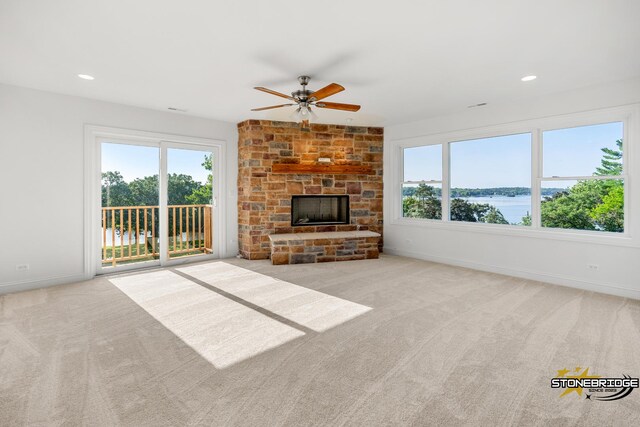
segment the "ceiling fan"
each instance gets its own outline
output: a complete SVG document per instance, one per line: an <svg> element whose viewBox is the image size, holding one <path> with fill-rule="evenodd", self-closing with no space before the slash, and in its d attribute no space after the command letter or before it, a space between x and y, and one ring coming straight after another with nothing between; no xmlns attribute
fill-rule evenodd
<svg viewBox="0 0 640 427"><path fill-rule="evenodd" d="M299 76L298 80L303 89L292 92L291 96L263 87L255 87L254 89L285 98L294 102L284 104L252 109L251 111L260 111L290 106L298 106L292 115L304 124L307 124L311 118L317 118L311 107L323 108L354 112L358 111L361 107L359 105L329 102L321 101L344 90L344 87L336 83L332 83L316 91L311 91L306 88L310 80L310 76Z"/></svg>

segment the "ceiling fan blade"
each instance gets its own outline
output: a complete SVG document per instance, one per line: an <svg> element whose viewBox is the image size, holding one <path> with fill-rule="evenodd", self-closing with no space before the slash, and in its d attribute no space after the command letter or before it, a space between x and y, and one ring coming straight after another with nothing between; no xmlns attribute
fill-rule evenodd
<svg viewBox="0 0 640 427"><path fill-rule="evenodd" d="M346 89L342 86L335 83L331 83L325 87L314 92L309 97L317 101L333 95L342 91Z"/></svg>
<svg viewBox="0 0 640 427"><path fill-rule="evenodd" d="M288 95L283 94L279 92L267 88L261 87L254 87L254 89L268 93L274 95L282 97L290 100L294 100L294 98Z"/></svg>
<svg viewBox="0 0 640 427"><path fill-rule="evenodd" d="M347 111L355 112L359 110L361 107L360 105L348 104L341 103L325 102L320 102L315 104L316 107L323 108L333 109Z"/></svg>
<svg viewBox="0 0 640 427"><path fill-rule="evenodd" d="M265 107L257 108L250 110L253 111L259 111L272 109L279 108L283 107L297 105L295 104L283 104L279 105Z"/></svg>

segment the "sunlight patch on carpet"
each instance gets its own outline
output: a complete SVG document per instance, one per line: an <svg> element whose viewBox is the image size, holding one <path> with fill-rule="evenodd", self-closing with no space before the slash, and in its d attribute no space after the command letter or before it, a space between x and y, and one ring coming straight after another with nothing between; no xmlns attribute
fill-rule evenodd
<svg viewBox="0 0 640 427"><path fill-rule="evenodd" d="M317 332L322 332L341 324L371 310L369 307L267 276L235 265L222 262L214 262L206 264L195 265L176 269L181 272L287 319Z"/></svg>
<svg viewBox="0 0 640 427"><path fill-rule="evenodd" d="M284 344L305 334L301 331L277 321L254 310L220 295L170 271L164 270L121 277L112 278L108 280L174 334L217 368L224 368Z"/></svg>

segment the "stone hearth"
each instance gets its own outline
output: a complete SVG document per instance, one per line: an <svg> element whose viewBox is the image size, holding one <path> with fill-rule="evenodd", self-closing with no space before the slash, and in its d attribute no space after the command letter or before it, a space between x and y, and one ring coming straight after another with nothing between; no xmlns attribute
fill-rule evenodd
<svg viewBox="0 0 640 427"><path fill-rule="evenodd" d="M238 124L239 139L238 212L240 254L246 259L268 259L271 253L269 235L293 233L368 230L382 234L383 166L383 129L376 127L363 127L336 125L311 124L310 128L301 128L299 123L248 120ZM291 205L292 195L349 195L349 224L336 225L291 226ZM332 161L329 165L317 163L319 158L328 158ZM278 165L277 172L273 171L273 165Z"/></svg>
<svg viewBox="0 0 640 427"><path fill-rule="evenodd" d="M271 246L271 260L274 265L329 262L371 259L377 259L379 255L378 243L380 235L374 231L365 231L310 233L278 234L270 234Z"/></svg>

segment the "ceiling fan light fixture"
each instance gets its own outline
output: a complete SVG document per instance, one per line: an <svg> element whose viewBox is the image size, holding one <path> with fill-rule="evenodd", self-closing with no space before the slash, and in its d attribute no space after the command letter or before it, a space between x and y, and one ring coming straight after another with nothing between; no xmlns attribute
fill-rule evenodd
<svg viewBox="0 0 640 427"><path fill-rule="evenodd" d="M313 121L315 121L319 118L318 117L315 113L311 108L308 108L308 111L310 116Z"/></svg>
<svg viewBox="0 0 640 427"><path fill-rule="evenodd" d="M295 121L300 123L304 126L308 126L308 125L312 120L316 120L317 118L316 114L314 113L308 105L302 104L295 110L292 116Z"/></svg>

